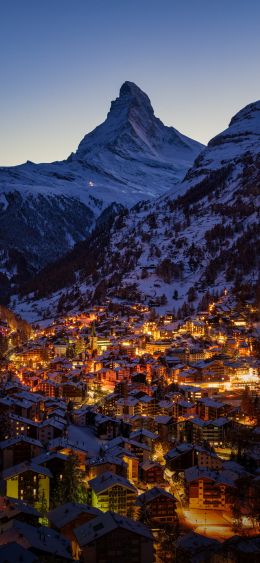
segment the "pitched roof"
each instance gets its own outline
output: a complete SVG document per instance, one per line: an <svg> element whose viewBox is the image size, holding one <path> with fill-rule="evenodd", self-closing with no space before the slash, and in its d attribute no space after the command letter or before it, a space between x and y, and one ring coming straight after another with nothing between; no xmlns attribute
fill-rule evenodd
<svg viewBox="0 0 260 563"><path fill-rule="evenodd" d="M193 445L188 443L183 443L170 450L165 456L166 459L176 459L180 456L193 450Z"/></svg>
<svg viewBox="0 0 260 563"><path fill-rule="evenodd" d="M6 448L14 445L21 442L25 442L35 446L37 446L41 448L44 448L42 444L39 440L33 439L26 436L20 435L21 436L14 437L0 442L0 449L4 449Z"/></svg>
<svg viewBox="0 0 260 563"><path fill-rule="evenodd" d="M89 484L95 493L99 493L108 489L114 486L121 486L126 488L136 493L136 488L125 478L119 475L114 474L107 471L89 481Z"/></svg>
<svg viewBox="0 0 260 563"><path fill-rule="evenodd" d="M174 496L163 489L158 487L154 487L152 488L146 492L145 492L138 496L135 502L136 506L141 506L144 504L148 504L156 498L163 496L171 500L175 501L175 497Z"/></svg>
<svg viewBox="0 0 260 563"><path fill-rule="evenodd" d="M14 541L0 547L0 561L7 563L11 562L14 563L38 563L38 556L32 553L22 546Z"/></svg>
<svg viewBox="0 0 260 563"><path fill-rule="evenodd" d="M239 477L239 473L231 470L226 469L220 470L213 470L202 467L194 466L185 470L184 475L185 473L185 481L191 482L200 479L207 479L213 481L217 484L223 484L232 487L236 487L236 482Z"/></svg>
<svg viewBox="0 0 260 563"><path fill-rule="evenodd" d="M37 552L49 553L68 560L72 560L72 557L69 552L70 546L70 542L57 532L45 526L35 527L26 523L16 520L11 520L2 527L3 532L0 536L0 545L4 545L10 541L14 541L29 550L32 549L39 551Z"/></svg>
<svg viewBox="0 0 260 563"><path fill-rule="evenodd" d="M150 439L158 439L158 434L156 434L144 428L142 428L135 431L131 432L130 437L131 440L136 440L134 439L140 436L143 436Z"/></svg>
<svg viewBox="0 0 260 563"><path fill-rule="evenodd" d="M0 521L4 517L8 519L13 518L18 514L22 513L39 517L40 513L33 507L29 505L21 500L9 497L0 497Z"/></svg>
<svg viewBox="0 0 260 563"><path fill-rule="evenodd" d="M128 531L146 538L151 541L153 541L152 533L148 527L141 523L119 515L110 511L108 511L95 519L73 530L81 548L86 545L119 528L122 528Z"/></svg>
<svg viewBox="0 0 260 563"><path fill-rule="evenodd" d="M32 471L36 473L44 475L50 477L52 477L52 473L45 467L32 462L33 461L26 461L19 464L6 469L2 472L2 476L4 480L23 473L27 471Z"/></svg>
<svg viewBox="0 0 260 563"><path fill-rule="evenodd" d="M83 513L93 515L93 517L99 516L102 512L98 509L90 506L86 504L82 504L73 502L69 502L62 505L52 510L48 513L48 517L51 523L57 528L62 528L62 527L76 519L79 515Z"/></svg>
<svg viewBox="0 0 260 563"><path fill-rule="evenodd" d="M47 451L31 459L33 460L30 460L34 463L38 465L41 465L49 461L49 460L58 459L65 462L68 458L68 455L66 454L61 453L58 451Z"/></svg>
<svg viewBox="0 0 260 563"><path fill-rule="evenodd" d="M197 552L214 546L217 547L221 545L218 541L196 533L195 532L191 532L177 539L176 545L177 549L181 549L192 553L193 554L197 553Z"/></svg>

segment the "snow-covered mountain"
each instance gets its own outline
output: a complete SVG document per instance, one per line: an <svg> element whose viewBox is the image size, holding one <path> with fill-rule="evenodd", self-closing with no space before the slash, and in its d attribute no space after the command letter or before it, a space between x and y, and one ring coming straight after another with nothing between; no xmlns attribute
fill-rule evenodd
<svg viewBox="0 0 260 563"><path fill-rule="evenodd" d="M197 305L208 290L214 292L234 288L250 292L257 282L259 267L259 217L260 171L260 101L247 106L234 116L228 128L213 139L197 158L183 180L176 186L174 195L170 191L153 202L141 202L129 211L124 210L107 228L105 236L96 230L85 244L77 247L61 262L36 279L30 289L34 289L37 300L33 305L36 317L49 304L52 311L81 306L90 299L103 300L105 296L121 299L131 299L162 304L168 308L180 308L184 306L184 312ZM56 278L66 265L67 273L62 282ZM45 292L44 285L47 276L49 283L49 291ZM25 299L18 307L27 307ZM99 244L101 250L96 253Z"/></svg>
<svg viewBox="0 0 260 563"><path fill-rule="evenodd" d="M98 174L105 175L112 183L119 184L126 197L120 200L121 204L130 200L132 204L142 199L150 199L163 193L169 188L174 190L174 184L183 178L186 172L202 148L201 144L183 135L172 127L166 127L155 115L148 96L133 83L125 82L121 88L119 97L112 103L106 121L95 129L92 133L86 135L80 144L75 154L71 155L69 160L73 162L81 162L98 176L93 176L95 185L99 185L100 180Z"/></svg>
<svg viewBox="0 0 260 563"><path fill-rule="evenodd" d="M106 120L92 132L86 135L79 145L78 150L65 161L46 164L36 164L29 162L18 166L0 168L0 270L11 276L17 273L26 276L27 270L37 270L65 253L77 242L85 238L104 209L114 203L129 207L143 199L149 200L163 193L168 189L173 189L177 181L183 177L203 146L186 137L173 128L165 126L154 114L149 98L133 83L125 82L121 88L119 97L112 103Z"/></svg>

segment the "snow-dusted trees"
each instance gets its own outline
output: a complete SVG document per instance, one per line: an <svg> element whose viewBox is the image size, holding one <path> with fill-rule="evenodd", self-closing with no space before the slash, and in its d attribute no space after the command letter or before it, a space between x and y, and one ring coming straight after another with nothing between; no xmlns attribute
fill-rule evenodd
<svg viewBox="0 0 260 563"><path fill-rule="evenodd" d="M158 265L156 269L156 274L166 283L171 283L172 280L181 278L183 270L183 266L182 263L176 263L172 262L169 258L164 258Z"/></svg>

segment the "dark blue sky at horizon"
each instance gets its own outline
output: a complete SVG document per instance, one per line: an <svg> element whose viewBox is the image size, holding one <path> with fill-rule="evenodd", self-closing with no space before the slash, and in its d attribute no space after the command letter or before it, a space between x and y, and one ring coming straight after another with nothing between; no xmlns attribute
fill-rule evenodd
<svg viewBox="0 0 260 563"><path fill-rule="evenodd" d="M259 98L260 84L259 60L260 48L260 2L252 0L116 0L0 0L1 135L0 140L0 165L13 165L29 160L40 162L63 159L76 149L82 137L105 119L111 100L117 97L121 84L126 80L133 81L149 95L156 114L165 124L174 126L183 133L204 143L227 126L232 116L245 105Z"/></svg>

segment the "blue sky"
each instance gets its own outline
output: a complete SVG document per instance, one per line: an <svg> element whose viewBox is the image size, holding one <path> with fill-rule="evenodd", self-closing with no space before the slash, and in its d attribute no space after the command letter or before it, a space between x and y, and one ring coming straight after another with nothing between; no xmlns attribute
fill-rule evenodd
<svg viewBox="0 0 260 563"><path fill-rule="evenodd" d="M156 113L166 125L172 125L185 134L206 143L214 135L225 128L233 115L246 104L259 99L260 85L260 2L254 0L15 0L0 0L0 67L1 71L0 92L1 112L0 165L11 165L30 160L37 162L64 159L75 149L84 135L105 119L111 100L117 96L121 85L125 80L135 81L149 96Z"/></svg>

